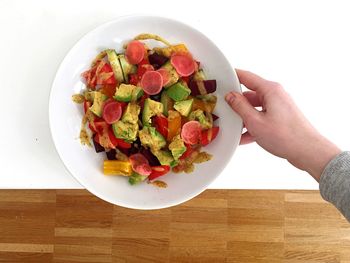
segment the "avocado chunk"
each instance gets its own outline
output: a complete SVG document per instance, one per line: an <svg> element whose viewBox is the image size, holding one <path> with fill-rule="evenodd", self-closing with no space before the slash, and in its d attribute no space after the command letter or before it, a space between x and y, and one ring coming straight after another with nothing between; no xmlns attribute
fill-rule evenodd
<svg viewBox="0 0 350 263"><path fill-rule="evenodd" d="M122 117L122 121L125 122L131 123L132 124L136 124L138 121L138 116L140 112L141 107L135 103L131 102L127 104L127 106L125 111Z"/></svg>
<svg viewBox="0 0 350 263"><path fill-rule="evenodd" d="M190 95L191 91L184 82L177 82L177 83L169 87L166 91L168 96L175 101L180 101L184 100Z"/></svg>
<svg viewBox="0 0 350 263"><path fill-rule="evenodd" d="M100 92L98 91L93 91L95 92L91 92L91 96L93 99L93 103L91 107L89 108L96 116L100 117L102 116L103 104L104 101L107 100L108 97Z"/></svg>
<svg viewBox="0 0 350 263"><path fill-rule="evenodd" d="M121 120L118 121L112 124L113 131L115 136L118 138L131 142L136 140L139 127L137 123L133 124L134 123L125 122Z"/></svg>
<svg viewBox="0 0 350 263"><path fill-rule="evenodd" d="M184 143L180 137L180 135L178 135L174 137L172 141L169 145L169 150L171 151L172 155L176 161L177 160L178 160L187 149Z"/></svg>
<svg viewBox="0 0 350 263"><path fill-rule="evenodd" d="M136 101L138 99L143 95L143 91L142 88L133 85L127 84L121 84L117 89L114 97L116 100L124 102Z"/></svg>
<svg viewBox="0 0 350 263"><path fill-rule="evenodd" d="M169 82L163 87L166 88L167 88L178 82L179 76L175 69L172 65L170 61L166 62L161 68L166 69L168 71L169 75Z"/></svg>
<svg viewBox="0 0 350 263"><path fill-rule="evenodd" d="M190 113L192 108L193 100L194 99L191 99L187 100L175 102L174 107L181 115L187 117Z"/></svg>
<svg viewBox="0 0 350 263"><path fill-rule="evenodd" d="M212 124L209 120L209 118L207 118L202 110L198 109L190 113L189 118L189 120L198 120L201 125L201 126L203 129L207 129L212 128Z"/></svg>
<svg viewBox="0 0 350 263"><path fill-rule="evenodd" d="M161 114L163 111L163 104L159 102L153 100L149 98L147 98L144 103L143 111L142 116L142 122L144 126L150 125L151 123L151 117Z"/></svg>
<svg viewBox="0 0 350 263"><path fill-rule="evenodd" d="M140 139L142 145L145 146L149 147L151 150L155 150L156 151L160 149L166 145L166 141L165 139L154 127L144 126L142 130L139 131L139 135Z"/></svg>
<svg viewBox="0 0 350 263"><path fill-rule="evenodd" d="M144 181L148 176L141 175L135 172L133 172L131 176L129 176L128 182L130 183L128 184L134 185L138 184Z"/></svg>
<svg viewBox="0 0 350 263"><path fill-rule="evenodd" d="M161 97L160 101L163 105L163 114L166 116L168 116L168 111L173 109L174 101L168 96L166 91L165 90L161 93Z"/></svg>
<svg viewBox="0 0 350 263"><path fill-rule="evenodd" d="M115 50L110 49L106 50L108 60L111 66L116 80L120 83L124 82L124 80L122 68L117 54Z"/></svg>
<svg viewBox="0 0 350 263"><path fill-rule="evenodd" d="M127 84L129 82L129 78L128 75L136 73L137 69L137 67L136 66L129 63L126 59L124 54L120 54L118 55L120 63L121 66L124 79L124 80Z"/></svg>
<svg viewBox="0 0 350 263"><path fill-rule="evenodd" d="M155 157L156 156L159 161L161 165L168 165L172 167L176 166L178 162L174 159L170 151L164 150L151 150L151 151Z"/></svg>

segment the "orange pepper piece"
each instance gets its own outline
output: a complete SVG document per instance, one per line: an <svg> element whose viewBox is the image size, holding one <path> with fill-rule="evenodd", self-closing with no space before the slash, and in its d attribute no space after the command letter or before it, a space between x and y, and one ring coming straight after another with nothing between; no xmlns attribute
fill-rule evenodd
<svg viewBox="0 0 350 263"><path fill-rule="evenodd" d="M168 113L168 133L167 140L170 141L177 135L180 133L181 129L181 116L179 112L171 110L169 110Z"/></svg>

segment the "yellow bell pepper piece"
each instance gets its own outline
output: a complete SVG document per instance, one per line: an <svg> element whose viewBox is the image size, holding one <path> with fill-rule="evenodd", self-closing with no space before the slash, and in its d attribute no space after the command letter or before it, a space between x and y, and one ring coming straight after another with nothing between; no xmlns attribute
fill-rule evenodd
<svg viewBox="0 0 350 263"><path fill-rule="evenodd" d="M207 102L197 98L193 98L192 111L194 111L198 109L203 110L201 111L212 113L216 105L216 103L214 102Z"/></svg>
<svg viewBox="0 0 350 263"><path fill-rule="evenodd" d="M129 161L111 160L105 160L103 164L103 173L106 175L115 175L130 176L132 173L132 169L131 164Z"/></svg>
<svg viewBox="0 0 350 263"><path fill-rule="evenodd" d="M176 44L178 45L174 45L162 48L157 48L159 47L154 48L154 49L157 53L166 57L170 57L173 53L187 53L188 51L187 46L186 48L185 44Z"/></svg>

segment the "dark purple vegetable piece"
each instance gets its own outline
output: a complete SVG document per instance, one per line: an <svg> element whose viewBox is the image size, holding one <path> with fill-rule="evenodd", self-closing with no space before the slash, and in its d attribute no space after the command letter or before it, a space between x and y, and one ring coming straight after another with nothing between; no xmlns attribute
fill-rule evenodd
<svg viewBox="0 0 350 263"><path fill-rule="evenodd" d="M189 88L191 89L191 95L195 96L199 95L203 95L215 92L216 90L216 80L191 80L189 84ZM202 83L206 93L200 90L199 86L202 85Z"/></svg>
<svg viewBox="0 0 350 263"><path fill-rule="evenodd" d="M119 151L128 156L129 156L129 149L121 148L122 147L118 148Z"/></svg>
<svg viewBox="0 0 350 263"><path fill-rule="evenodd" d="M213 121L217 121L215 120L219 119L219 115L218 117L217 115L212 113L212 114Z"/></svg>
<svg viewBox="0 0 350 263"><path fill-rule="evenodd" d="M161 92L159 92L159 93L154 95L150 95L150 99L155 100L153 101L158 101L159 103L161 96Z"/></svg>
<svg viewBox="0 0 350 263"><path fill-rule="evenodd" d="M108 160L116 160L116 150L114 149L112 149L108 151L107 150L106 155Z"/></svg>
<svg viewBox="0 0 350 263"><path fill-rule="evenodd" d="M99 143L97 143L94 139L93 142L96 153L104 152L105 150L104 146L103 148Z"/></svg>
<svg viewBox="0 0 350 263"><path fill-rule="evenodd" d="M162 55L155 53L154 53L150 55L149 54L148 58L151 65L153 65L154 68L157 69L159 68L168 61L168 58Z"/></svg>
<svg viewBox="0 0 350 263"><path fill-rule="evenodd" d="M152 166L159 166L160 164L159 160L151 153L151 151L143 147L142 147L140 151L141 155L142 153L148 161L151 167Z"/></svg>
<svg viewBox="0 0 350 263"><path fill-rule="evenodd" d="M137 138L132 144L131 148L129 150L128 148L128 153L127 155L129 156L133 154L139 153L141 148L141 142L139 138Z"/></svg>

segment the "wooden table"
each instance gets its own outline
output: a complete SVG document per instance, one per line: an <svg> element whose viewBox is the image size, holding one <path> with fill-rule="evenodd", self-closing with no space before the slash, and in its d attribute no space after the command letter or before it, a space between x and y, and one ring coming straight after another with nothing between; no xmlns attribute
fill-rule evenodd
<svg viewBox="0 0 350 263"><path fill-rule="evenodd" d="M317 191L259 191L237 190L208 190L192 200L176 207L153 211L141 211L122 208L102 201L84 190L1 190L0 195L0 262L116 262L286 262L350 262L350 225L337 211L334 207L323 201Z"/></svg>

